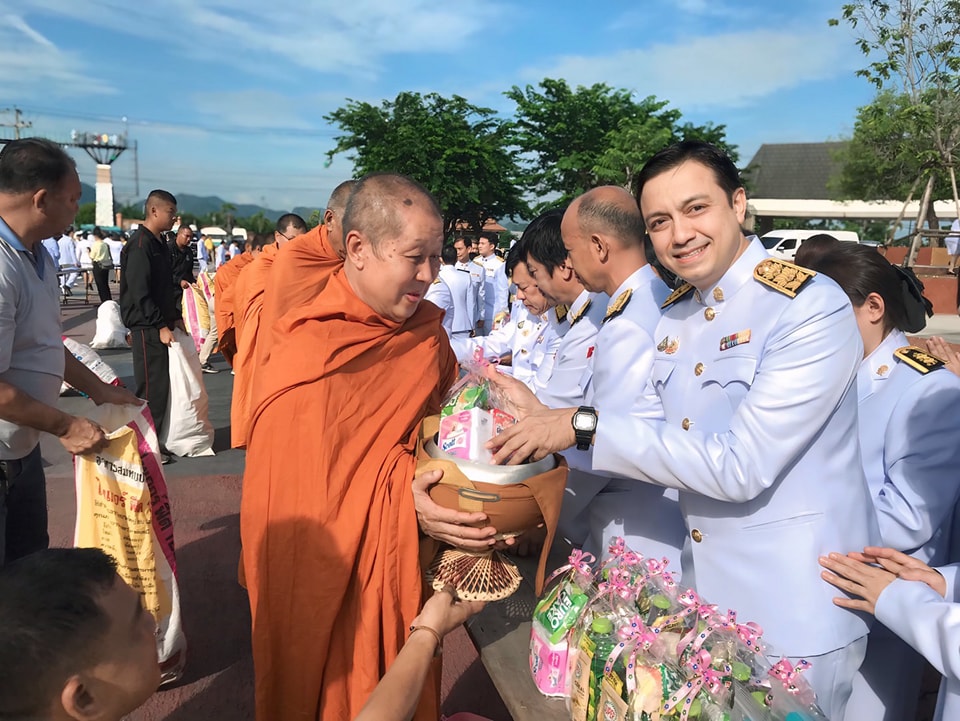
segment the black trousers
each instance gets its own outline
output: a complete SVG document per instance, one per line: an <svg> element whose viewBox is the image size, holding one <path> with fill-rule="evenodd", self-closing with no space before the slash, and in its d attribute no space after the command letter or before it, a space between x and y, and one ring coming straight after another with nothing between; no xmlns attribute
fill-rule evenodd
<svg viewBox="0 0 960 721"><path fill-rule="evenodd" d="M48 548L49 542L45 476L42 465L39 443L27 456L16 460L0 460L0 567L32 553Z"/></svg>
<svg viewBox="0 0 960 721"><path fill-rule="evenodd" d="M169 376L169 362L168 347L161 342L158 328L131 328L131 345L133 357L133 368L136 387L134 391L135 395L146 400L155 424L158 437L162 445L163 431L170 393Z"/></svg>
<svg viewBox="0 0 960 721"><path fill-rule="evenodd" d="M94 263L92 270L98 293L101 304L106 301L112 300L112 296L109 285L109 275L112 267L104 266Z"/></svg>

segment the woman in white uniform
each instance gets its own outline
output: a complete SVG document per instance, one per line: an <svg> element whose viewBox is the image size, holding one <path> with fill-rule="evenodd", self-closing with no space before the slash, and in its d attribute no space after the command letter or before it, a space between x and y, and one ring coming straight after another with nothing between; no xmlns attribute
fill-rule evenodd
<svg viewBox="0 0 960 721"><path fill-rule="evenodd" d="M864 357L858 373L859 429L862 463L875 508L884 545L909 554L926 563L936 566L947 562L950 522L960 489L960 380L925 350L911 346L903 330L914 332L922 328L923 312L917 313L918 298L898 271L872 248L846 243L820 255L808 263L811 269L833 278L850 297L863 341ZM876 623L869 635L867 655L856 679L844 721L897 721L914 718L923 666L921 657L885 627Z"/></svg>

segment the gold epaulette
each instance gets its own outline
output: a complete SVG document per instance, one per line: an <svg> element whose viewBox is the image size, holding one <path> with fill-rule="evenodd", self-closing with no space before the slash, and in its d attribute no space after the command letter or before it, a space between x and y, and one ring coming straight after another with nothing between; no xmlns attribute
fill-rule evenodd
<svg viewBox="0 0 960 721"><path fill-rule="evenodd" d="M604 323L622 313L628 304L632 295L632 289L627 289L616 298L608 307L605 315L602 322Z"/></svg>
<svg viewBox="0 0 960 721"><path fill-rule="evenodd" d="M439 276L433 281L433 283L431 284L435 285L439 284L442 282Z"/></svg>
<svg viewBox="0 0 960 721"><path fill-rule="evenodd" d="M592 304L592 299L588 299L584 305L580 308L578 312L570 315L569 320L571 326L575 325L578 321L582 319Z"/></svg>
<svg viewBox="0 0 960 721"><path fill-rule="evenodd" d="M762 261L755 267L754 276L756 280L790 297L794 298L808 281L816 276L816 272L810 270L779 259L769 258Z"/></svg>
<svg viewBox="0 0 960 721"><path fill-rule="evenodd" d="M670 294L661 306L661 309L665 309L687 295L694 290L694 286L688 283L684 283Z"/></svg>
<svg viewBox="0 0 960 721"><path fill-rule="evenodd" d="M925 374L944 366L946 362L943 360L915 346L905 346L895 351L894 356L922 374Z"/></svg>
<svg viewBox="0 0 960 721"><path fill-rule="evenodd" d="M569 310L568 306L560 304L554 307L556 318L558 323L562 323L567 318Z"/></svg>

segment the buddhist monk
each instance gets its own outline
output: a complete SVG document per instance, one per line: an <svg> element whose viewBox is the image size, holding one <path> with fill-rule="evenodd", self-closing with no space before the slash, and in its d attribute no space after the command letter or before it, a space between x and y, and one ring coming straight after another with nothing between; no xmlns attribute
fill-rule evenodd
<svg viewBox="0 0 960 721"><path fill-rule="evenodd" d="M355 184L354 180L348 180L337 186L331 195L323 216L323 224L293 240L278 252L273 264L270 282L264 293L261 326L264 330L258 342L258 367L264 364L276 336L277 322L285 313L312 300L324 286L332 273L342 265L344 254L342 220L347 200Z"/></svg>
<svg viewBox="0 0 960 721"><path fill-rule="evenodd" d="M332 721L354 718L403 645L421 604L421 570L418 557L418 532L471 551L491 548L495 529L468 527L485 522L486 516L442 509L431 501L426 489L440 478L439 472L415 474L415 449L421 419L439 411L442 398L457 376L457 367L436 305L420 302L438 272L444 227L434 199L414 181L395 174L373 174L358 181L344 212L345 263L310 302L282 316L274 346L258 380L265 395L253 411L241 508L241 533L251 609L257 720L302 719ZM424 692L415 719L435 721L439 717L437 676Z"/></svg>
<svg viewBox="0 0 960 721"><path fill-rule="evenodd" d="M306 223L299 215L288 213L279 218L275 230L267 236L271 242L265 244L259 256L242 269L236 281L234 297L234 310L237 351L233 362L234 378L231 412L231 439L233 448L245 448L246 444L257 343L260 330L260 320L264 291L268 283L273 262L280 247L307 232Z"/></svg>
<svg viewBox="0 0 960 721"><path fill-rule="evenodd" d="M254 259L253 250L245 250L244 252L219 267L214 276L215 311L219 337L218 342L218 347L225 360L232 368L236 347L234 305L235 282L241 270Z"/></svg>

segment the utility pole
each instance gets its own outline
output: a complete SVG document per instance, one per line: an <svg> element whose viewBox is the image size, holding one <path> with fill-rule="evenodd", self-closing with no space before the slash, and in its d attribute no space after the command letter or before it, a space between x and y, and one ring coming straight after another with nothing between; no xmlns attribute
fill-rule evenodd
<svg viewBox="0 0 960 721"><path fill-rule="evenodd" d="M20 139L20 130L32 127L32 121L21 121L22 114L20 109L16 107L13 108L6 108L1 112L13 112L15 116L15 119L13 123L0 123L0 127L10 127L14 128L14 135L15 139Z"/></svg>

